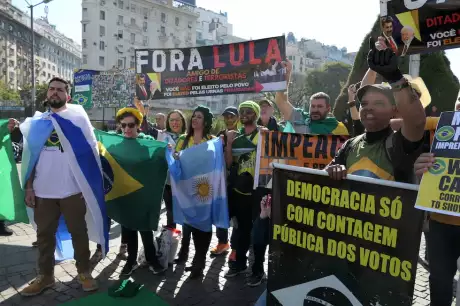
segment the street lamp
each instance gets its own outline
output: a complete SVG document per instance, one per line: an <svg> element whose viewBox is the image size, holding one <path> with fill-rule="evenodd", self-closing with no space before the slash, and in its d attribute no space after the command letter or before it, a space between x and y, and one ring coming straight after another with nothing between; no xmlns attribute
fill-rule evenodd
<svg viewBox="0 0 460 306"><path fill-rule="evenodd" d="M32 104L31 108L32 112L32 116L34 115L35 111L35 100L36 96L35 79L35 59L34 61L35 53L35 44L34 29L33 8L41 4L45 3L45 4L50 2L53 0L44 0L34 5L30 4L28 7L30 10L30 16L32 41L31 49L32 73L31 78L32 76L32 93L31 91Z"/></svg>

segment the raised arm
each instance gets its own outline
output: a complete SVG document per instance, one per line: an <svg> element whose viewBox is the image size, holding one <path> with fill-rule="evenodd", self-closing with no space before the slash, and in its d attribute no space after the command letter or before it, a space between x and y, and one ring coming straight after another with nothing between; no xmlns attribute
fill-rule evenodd
<svg viewBox="0 0 460 306"><path fill-rule="evenodd" d="M275 95L275 102L278 108L282 114L285 120L289 121L291 118L294 108L292 104L288 101L288 91L290 80L292 69L292 65L287 59L286 61L286 78L287 88L285 92L277 92Z"/></svg>

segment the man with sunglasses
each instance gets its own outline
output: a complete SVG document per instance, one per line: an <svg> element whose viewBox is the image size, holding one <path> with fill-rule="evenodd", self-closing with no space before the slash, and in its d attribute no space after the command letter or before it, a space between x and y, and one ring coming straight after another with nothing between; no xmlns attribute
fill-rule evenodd
<svg viewBox="0 0 460 306"><path fill-rule="evenodd" d="M260 206L261 196L259 190L253 190L256 159L256 150L252 151L238 156L236 162L236 172L233 179L228 181L233 181L233 187L231 191L235 210L235 215L238 225L238 230L236 252L236 261L230 263L230 268L225 277L234 277L244 272L247 268L247 253L249 249L251 240L251 234L254 218ZM240 121L243 126L239 132L231 131L227 131L227 144L225 150L227 165L233 164L232 148L236 138L243 138L236 141L250 141L255 148L258 142L259 130L257 122L260 116L260 106L255 102L251 101L247 101L240 104L238 109Z"/></svg>

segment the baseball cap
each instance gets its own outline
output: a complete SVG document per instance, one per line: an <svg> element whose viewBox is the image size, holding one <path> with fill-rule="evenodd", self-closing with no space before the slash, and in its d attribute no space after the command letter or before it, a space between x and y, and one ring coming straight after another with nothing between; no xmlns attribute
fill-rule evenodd
<svg viewBox="0 0 460 306"><path fill-rule="evenodd" d="M226 107L222 114L223 115L228 115L226 114L232 115L236 115L234 116L238 115L238 109L236 107L232 106L227 106L229 107Z"/></svg>
<svg viewBox="0 0 460 306"><path fill-rule="evenodd" d="M262 106L262 104L265 104L263 103L270 105L272 108L273 106L273 102L269 101L271 100L265 99L261 99L263 100L259 100L257 103L260 105L258 106Z"/></svg>
<svg viewBox="0 0 460 306"><path fill-rule="evenodd" d="M392 105L396 105L396 103L391 86L387 83L380 83L382 84L378 84L366 85L360 88L357 92L356 96L359 102L361 102L363 97L368 90L372 89L377 91L385 95L389 100Z"/></svg>

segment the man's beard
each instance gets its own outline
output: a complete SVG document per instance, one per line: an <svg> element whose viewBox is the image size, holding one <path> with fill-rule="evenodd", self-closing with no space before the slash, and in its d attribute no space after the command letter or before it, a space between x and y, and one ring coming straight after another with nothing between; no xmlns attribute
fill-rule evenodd
<svg viewBox="0 0 460 306"><path fill-rule="evenodd" d="M66 104L66 101L64 100L48 100L48 104L51 108L56 109L58 109L62 107Z"/></svg>

